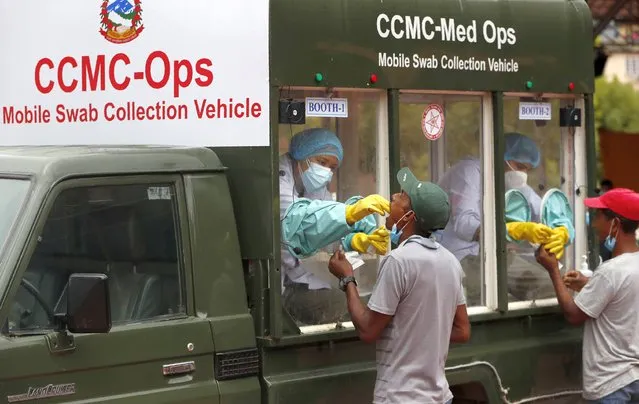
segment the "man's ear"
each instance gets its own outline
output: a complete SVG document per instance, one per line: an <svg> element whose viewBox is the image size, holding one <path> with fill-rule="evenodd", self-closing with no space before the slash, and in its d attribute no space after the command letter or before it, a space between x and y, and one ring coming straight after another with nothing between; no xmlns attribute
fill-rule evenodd
<svg viewBox="0 0 639 404"><path fill-rule="evenodd" d="M405 218L406 222L409 222L415 220L415 213L412 209L407 213Z"/></svg>
<svg viewBox="0 0 639 404"><path fill-rule="evenodd" d="M614 218L612 222L612 231L611 236L618 236L618 235L621 231L621 223L620 219L616 218Z"/></svg>

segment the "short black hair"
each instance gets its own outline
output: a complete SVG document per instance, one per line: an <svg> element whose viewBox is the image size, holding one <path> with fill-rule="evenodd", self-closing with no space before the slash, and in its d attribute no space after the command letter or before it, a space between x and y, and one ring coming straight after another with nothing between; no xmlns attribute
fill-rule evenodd
<svg viewBox="0 0 639 404"><path fill-rule="evenodd" d="M426 238L430 238L433 232L433 230L425 230L419 226L417 219L419 219L418 218L412 206L412 202L410 201L410 197L408 198L409 202L409 207L413 212L415 216L415 234L422 237Z"/></svg>
<svg viewBox="0 0 639 404"><path fill-rule="evenodd" d="M607 179L603 179L601 182L601 187L609 187L607 188L611 189L613 188L613 184L611 180Z"/></svg>
<svg viewBox="0 0 639 404"><path fill-rule="evenodd" d="M639 222L637 221L631 220L617 214L609 209L602 209L602 213L610 220L617 218L620 222L622 232L626 234L634 234L639 226Z"/></svg>
<svg viewBox="0 0 639 404"><path fill-rule="evenodd" d="M432 231L430 230L425 230L421 228L417 222L416 220L415 223L415 234L425 238L430 238L432 234ZM415 218L417 219L416 215ZM411 208L412 210L412 205Z"/></svg>

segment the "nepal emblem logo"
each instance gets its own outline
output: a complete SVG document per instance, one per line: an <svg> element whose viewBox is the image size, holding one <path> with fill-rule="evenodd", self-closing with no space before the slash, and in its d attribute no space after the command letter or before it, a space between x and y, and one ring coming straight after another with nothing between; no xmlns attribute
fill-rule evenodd
<svg viewBox="0 0 639 404"><path fill-rule="evenodd" d="M142 15L141 0L103 0L100 12L100 32L107 41L117 44L122 44L130 42L137 38L144 29L142 22Z"/></svg>

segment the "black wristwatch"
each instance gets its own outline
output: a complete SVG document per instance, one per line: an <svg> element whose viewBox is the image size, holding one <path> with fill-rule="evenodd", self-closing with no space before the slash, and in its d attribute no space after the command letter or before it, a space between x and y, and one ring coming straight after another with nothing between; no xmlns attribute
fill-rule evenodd
<svg viewBox="0 0 639 404"><path fill-rule="evenodd" d="M346 288L348 284L352 282L357 286L357 284L356 280L354 276L348 276L339 279L339 287L342 291L346 291Z"/></svg>

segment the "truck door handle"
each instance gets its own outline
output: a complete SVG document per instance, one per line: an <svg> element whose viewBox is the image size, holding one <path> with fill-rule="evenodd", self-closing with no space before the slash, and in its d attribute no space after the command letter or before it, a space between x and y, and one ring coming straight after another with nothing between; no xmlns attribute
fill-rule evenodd
<svg viewBox="0 0 639 404"><path fill-rule="evenodd" d="M164 376L170 376L188 374L194 372L196 368L194 361L186 361L188 362L183 362L163 365L162 370Z"/></svg>

